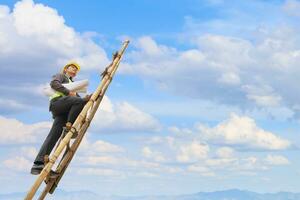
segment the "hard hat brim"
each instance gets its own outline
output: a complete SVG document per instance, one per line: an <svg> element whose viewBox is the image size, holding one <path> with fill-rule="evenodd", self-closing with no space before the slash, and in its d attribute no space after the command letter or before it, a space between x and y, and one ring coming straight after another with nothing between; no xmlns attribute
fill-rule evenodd
<svg viewBox="0 0 300 200"><path fill-rule="evenodd" d="M80 66L76 63L69 63L65 65L63 69L64 69L64 70L70 66L73 66L77 68L77 71L80 71Z"/></svg>

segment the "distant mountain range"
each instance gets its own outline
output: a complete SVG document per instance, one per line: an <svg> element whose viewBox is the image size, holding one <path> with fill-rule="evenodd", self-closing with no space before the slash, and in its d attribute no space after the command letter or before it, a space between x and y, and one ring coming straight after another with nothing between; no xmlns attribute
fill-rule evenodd
<svg viewBox="0 0 300 200"><path fill-rule="evenodd" d="M61 190L57 190L54 195L48 195L46 199L65 200L83 200L81 199L90 200L300 200L300 193L281 192L277 193L267 193L263 194L247 191L245 191L234 189L230 190L211 192L200 192L195 194L185 195L178 195L174 196L168 195L162 196L164 195L155 196L157 195L149 196L136 196L132 197L126 196L102 196L92 192L88 191L84 191L68 192ZM9 194L0 194L0 200L19 200L25 198L25 193L13 193Z"/></svg>

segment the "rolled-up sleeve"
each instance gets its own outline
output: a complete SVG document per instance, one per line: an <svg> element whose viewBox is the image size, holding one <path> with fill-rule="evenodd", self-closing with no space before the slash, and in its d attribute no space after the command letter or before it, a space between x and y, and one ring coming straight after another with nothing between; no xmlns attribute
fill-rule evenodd
<svg viewBox="0 0 300 200"><path fill-rule="evenodd" d="M65 79L63 74L56 74L55 76L54 74L52 81L50 83L51 88L59 92L61 92L66 95L69 95L70 90L63 86L62 84L64 83L64 79Z"/></svg>

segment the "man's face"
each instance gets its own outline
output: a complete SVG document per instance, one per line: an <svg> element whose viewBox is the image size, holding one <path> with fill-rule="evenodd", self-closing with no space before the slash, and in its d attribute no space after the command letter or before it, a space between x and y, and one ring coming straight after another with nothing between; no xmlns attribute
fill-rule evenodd
<svg viewBox="0 0 300 200"><path fill-rule="evenodd" d="M78 68L72 65L71 65L69 66L65 69L65 73L69 76L73 78L74 77L76 76L78 70L76 69Z"/></svg>

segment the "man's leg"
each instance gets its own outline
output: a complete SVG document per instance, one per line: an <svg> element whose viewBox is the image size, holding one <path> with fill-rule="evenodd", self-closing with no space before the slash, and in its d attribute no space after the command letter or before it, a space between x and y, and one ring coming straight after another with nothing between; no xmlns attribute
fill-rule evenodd
<svg viewBox="0 0 300 200"><path fill-rule="evenodd" d="M59 115L68 113L67 123L68 122L69 122L73 124L86 103L87 102L83 99L79 97L67 96L65 96L54 102L51 107L54 114L55 115Z"/></svg>
<svg viewBox="0 0 300 200"><path fill-rule="evenodd" d="M77 117L83 108L87 101L87 100L81 98L76 96L77 97L71 96L65 96L56 101L51 104L51 109L53 114L55 115L66 114L68 115L67 122L65 125L66 129L64 129L68 132L71 128ZM77 132L73 132L72 139L73 137L73 139L77 137Z"/></svg>
<svg viewBox="0 0 300 200"><path fill-rule="evenodd" d="M82 110L86 102L85 101L81 99L81 101L80 101L76 104L72 105L72 106L68 114L67 122L71 122L69 123L73 124L78 116Z"/></svg>
<svg viewBox="0 0 300 200"><path fill-rule="evenodd" d="M50 154L61 135L63 127L65 124L67 120L67 116L65 115L60 115L55 117L52 127L39 152L34 162L34 165L31 171L34 174L38 174L39 172L43 168L44 162L44 156L46 155L50 155Z"/></svg>

